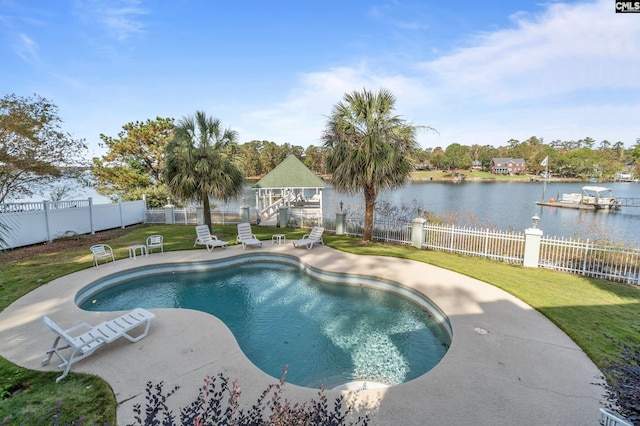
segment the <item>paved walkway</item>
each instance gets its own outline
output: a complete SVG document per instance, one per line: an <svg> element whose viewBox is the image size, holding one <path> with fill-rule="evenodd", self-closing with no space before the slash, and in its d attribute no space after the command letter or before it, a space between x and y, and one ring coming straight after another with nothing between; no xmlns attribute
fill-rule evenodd
<svg viewBox="0 0 640 426"><path fill-rule="evenodd" d="M265 241L263 248L244 251L238 246L208 252L204 249L153 255L84 270L48 283L20 299L0 313L0 355L19 365L36 370L55 370L55 364L43 368L39 363L55 336L41 323L41 316L46 313L65 329L82 321L95 324L116 314L81 311L74 303L75 294L90 282L118 271L162 263L199 261L264 252L296 256L309 265L329 271L353 273L387 279L413 288L425 294L449 316L453 332L452 344L444 359L428 373L414 380L392 388L358 391L347 398L373 405L373 425L596 425L603 388L593 384L601 373L573 341L543 316L516 298L485 283L433 266L401 259L346 254L327 247L317 246L310 250L293 248L291 244L275 246ZM106 379L112 387L119 404L118 425L132 421L134 403L145 404L145 383L165 381L167 390L177 384L182 388L168 401L173 409L192 402L205 376L222 373L231 378L237 378L242 390L241 402L251 403L274 380L259 370L245 357L228 328L215 317L201 312L177 309L152 309L156 316L148 336L136 344L120 339L73 366L72 371L96 374ZM317 397L317 390L287 384L285 395L292 400L301 402ZM330 400L340 395L340 391L325 391Z"/></svg>

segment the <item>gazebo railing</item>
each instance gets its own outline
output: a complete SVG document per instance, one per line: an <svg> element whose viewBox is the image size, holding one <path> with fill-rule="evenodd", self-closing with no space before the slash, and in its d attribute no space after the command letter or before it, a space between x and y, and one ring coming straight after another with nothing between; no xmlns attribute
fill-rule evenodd
<svg viewBox="0 0 640 426"><path fill-rule="evenodd" d="M273 216L277 214L280 207L288 205L288 204L302 200L302 194L298 194L287 192L286 194L268 206L263 209L259 211L259 215L262 219L266 219Z"/></svg>

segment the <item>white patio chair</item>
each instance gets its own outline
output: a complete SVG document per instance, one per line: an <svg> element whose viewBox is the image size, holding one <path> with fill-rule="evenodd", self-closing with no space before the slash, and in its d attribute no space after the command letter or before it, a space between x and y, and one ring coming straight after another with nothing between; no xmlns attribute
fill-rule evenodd
<svg viewBox="0 0 640 426"><path fill-rule="evenodd" d="M66 377L70 370L72 364L81 360L90 355L97 349L122 337L126 338L132 342L136 342L144 338L148 333L151 322L155 315L145 309L137 308L132 311L117 318L92 326L86 323L82 323L68 329L64 330L46 315L42 317L43 323L57 335L51 348L47 352L47 357L41 361L41 365L48 365L54 353L63 362L57 366L64 369L63 374L55 380L59 382ZM137 337L132 336L129 332L141 326L145 327ZM70 353L66 356L62 351ZM81 329L86 330L77 334Z"/></svg>
<svg viewBox="0 0 640 426"><path fill-rule="evenodd" d="M323 231L324 233L324 228L319 226L314 226L309 234L305 234L302 239L292 241L295 248L296 247L305 247L310 250L314 244L320 244L324 245L322 237Z"/></svg>
<svg viewBox="0 0 640 426"><path fill-rule="evenodd" d="M105 265L108 261L110 257L113 263L115 260L112 248L108 245L104 244L98 244L90 247L90 249L93 255L93 262L95 267L97 268L100 259L105 259Z"/></svg>
<svg viewBox="0 0 640 426"><path fill-rule="evenodd" d="M261 247L263 243L257 239L256 235L252 233L251 225L248 223L237 223L238 235L236 241L237 243L241 243L244 250L249 245L255 245Z"/></svg>
<svg viewBox="0 0 640 426"><path fill-rule="evenodd" d="M148 254L151 254L153 249L155 248L159 248L161 249L161 253L163 253L163 236L161 235L152 235L147 238L146 243L147 250Z"/></svg>
<svg viewBox="0 0 640 426"><path fill-rule="evenodd" d="M211 235L208 225L197 225L195 228L197 237L194 244L194 248L197 245L205 245L208 251L212 251L214 247L219 247L226 248L229 242L219 240L215 235Z"/></svg>

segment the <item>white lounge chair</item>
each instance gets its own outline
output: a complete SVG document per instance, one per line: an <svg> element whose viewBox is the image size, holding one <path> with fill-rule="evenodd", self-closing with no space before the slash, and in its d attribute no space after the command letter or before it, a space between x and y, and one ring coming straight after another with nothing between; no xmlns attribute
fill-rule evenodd
<svg viewBox="0 0 640 426"><path fill-rule="evenodd" d="M324 233L324 228L319 226L314 226L309 234L305 234L302 239L292 241L295 248L296 247L305 247L310 250L314 244L320 244L324 245L322 237L323 231Z"/></svg>
<svg viewBox="0 0 640 426"><path fill-rule="evenodd" d="M54 353L63 362L57 367L65 369L63 374L56 379L57 383L66 377L70 370L72 364L90 355L97 349L122 337L126 338L132 342L136 342L147 336L151 322L155 315L147 310L137 308L132 311L117 318L92 326L86 323L79 324L65 331L46 315L42 319L44 324L50 328L57 336L51 348L47 352L47 357L41 361L41 365L48 365ZM131 336L129 332L144 325L144 330L136 337ZM67 358L61 351L70 350ZM86 330L74 336L81 328Z"/></svg>
<svg viewBox="0 0 640 426"><path fill-rule="evenodd" d="M609 409L604 408L600 408L600 414L599 425L606 426L633 426L633 424L625 418L619 414Z"/></svg>
<svg viewBox="0 0 640 426"><path fill-rule="evenodd" d="M256 245L260 247L262 246L262 242L257 239L256 235L252 233L251 225L248 223L237 223L238 234L236 242L241 243L244 250L249 245Z"/></svg>
<svg viewBox="0 0 640 426"><path fill-rule="evenodd" d="M212 251L214 247L219 247L226 248L229 242L219 240L216 236L211 235L208 225L197 225L195 228L197 237L194 244L194 248L197 245L205 245L208 251Z"/></svg>
<svg viewBox="0 0 640 426"><path fill-rule="evenodd" d="M93 262L95 267L97 268L100 259L105 259L105 265L108 261L110 257L113 263L115 260L112 248L108 245L104 244L99 244L89 247L93 255Z"/></svg>
<svg viewBox="0 0 640 426"><path fill-rule="evenodd" d="M161 249L161 253L163 253L163 236L161 235L153 235L148 237L146 241L147 253L151 254L153 249L155 248L159 248Z"/></svg>

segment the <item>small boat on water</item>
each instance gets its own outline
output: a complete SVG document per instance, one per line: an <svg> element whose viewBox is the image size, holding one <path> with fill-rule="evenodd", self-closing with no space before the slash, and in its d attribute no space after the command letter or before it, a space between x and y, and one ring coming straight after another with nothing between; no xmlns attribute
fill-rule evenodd
<svg viewBox="0 0 640 426"><path fill-rule="evenodd" d="M620 205L613 196L611 188L596 186L584 186L581 193L573 193L563 194L559 201L552 198L548 201L535 202L538 205L548 206L552 207L587 210L599 210L618 209Z"/></svg>

